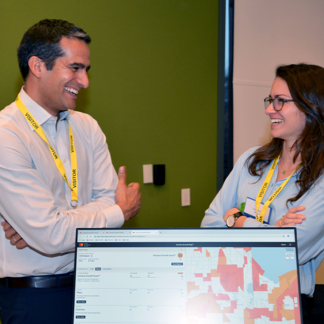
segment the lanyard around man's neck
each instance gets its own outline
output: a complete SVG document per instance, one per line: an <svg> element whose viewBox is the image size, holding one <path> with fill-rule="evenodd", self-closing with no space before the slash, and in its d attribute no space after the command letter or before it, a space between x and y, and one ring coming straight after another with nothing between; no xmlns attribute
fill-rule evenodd
<svg viewBox="0 0 324 324"><path fill-rule="evenodd" d="M74 139L71 127L69 122L69 130L70 148L71 170L71 186L69 183L65 170L64 166L60 158L53 148L49 143L42 128L28 110L21 100L19 94L16 100L17 106L27 121L33 128L40 137L45 141L49 148L50 152L58 170L69 187L71 191L71 206L75 209L78 205L78 182L77 161L77 157L74 144Z"/></svg>
<svg viewBox="0 0 324 324"><path fill-rule="evenodd" d="M271 203L279 194L286 185L292 176L297 170L301 165L301 164L297 166L297 167L294 171L284 182L269 198L264 204L261 211L259 212L260 205L269 185L280 156L278 156L272 163L271 167L261 188L256 198L256 220L260 221L262 224L264 220L264 217L268 208Z"/></svg>

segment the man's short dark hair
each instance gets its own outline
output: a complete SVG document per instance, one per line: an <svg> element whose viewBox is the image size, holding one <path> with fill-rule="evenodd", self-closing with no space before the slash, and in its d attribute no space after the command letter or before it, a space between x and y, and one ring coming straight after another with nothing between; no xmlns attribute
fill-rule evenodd
<svg viewBox="0 0 324 324"><path fill-rule="evenodd" d="M36 56L39 58L45 63L47 70L51 70L53 67L57 58L64 55L63 51L59 43L63 37L72 38L76 38L82 40L88 44L91 42L90 36L80 28L71 23L63 20L45 19L34 25L25 32L18 49L18 59L20 71L24 80L25 81L29 73L29 69L28 62L31 56Z"/></svg>

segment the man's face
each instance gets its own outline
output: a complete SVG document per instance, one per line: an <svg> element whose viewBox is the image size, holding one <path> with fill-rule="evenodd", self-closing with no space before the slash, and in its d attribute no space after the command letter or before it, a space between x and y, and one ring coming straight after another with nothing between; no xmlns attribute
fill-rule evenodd
<svg viewBox="0 0 324 324"><path fill-rule="evenodd" d="M46 70L44 61L42 64L42 72L39 80L38 95L37 103L39 104L53 116L57 116L59 112L69 109L74 109L76 106L77 95L80 90L89 86L89 81L87 73L90 67L90 51L88 46L84 41L74 38L69 39L64 36L60 42L60 45L65 55L56 59L52 70Z"/></svg>

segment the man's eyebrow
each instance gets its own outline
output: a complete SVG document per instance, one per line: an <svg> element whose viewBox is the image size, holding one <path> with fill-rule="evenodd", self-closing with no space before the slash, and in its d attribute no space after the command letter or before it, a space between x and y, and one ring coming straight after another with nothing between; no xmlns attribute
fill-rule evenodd
<svg viewBox="0 0 324 324"><path fill-rule="evenodd" d="M70 64L69 63L68 67L73 68L77 67L78 68L82 69L86 69L86 71L89 71L90 67L90 64L87 68L83 63L79 63L75 62Z"/></svg>

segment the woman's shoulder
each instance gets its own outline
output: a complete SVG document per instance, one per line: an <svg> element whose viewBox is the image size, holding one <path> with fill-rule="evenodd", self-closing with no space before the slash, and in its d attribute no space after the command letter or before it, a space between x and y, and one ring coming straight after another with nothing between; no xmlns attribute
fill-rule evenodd
<svg viewBox="0 0 324 324"><path fill-rule="evenodd" d="M255 151L261 147L262 146L256 146L254 147L253 147L247 150L239 157L238 161L243 161L244 164L245 162Z"/></svg>
<svg viewBox="0 0 324 324"><path fill-rule="evenodd" d="M248 156L252 155L255 151L261 147L262 146L255 146L245 151L242 155L243 157L243 155L248 157Z"/></svg>
<svg viewBox="0 0 324 324"><path fill-rule="evenodd" d="M246 168L247 166L246 162L248 159L260 146L255 146L245 151L237 160L234 167L242 170ZM250 161L249 162L250 164Z"/></svg>

